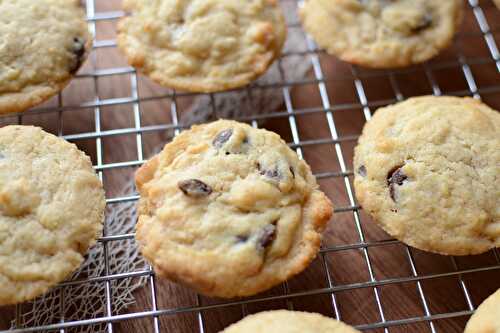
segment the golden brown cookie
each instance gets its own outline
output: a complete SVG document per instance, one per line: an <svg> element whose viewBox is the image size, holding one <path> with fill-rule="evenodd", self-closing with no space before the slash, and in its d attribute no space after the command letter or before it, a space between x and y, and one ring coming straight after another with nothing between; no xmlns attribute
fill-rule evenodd
<svg viewBox="0 0 500 333"><path fill-rule="evenodd" d="M462 21L463 11L463 0L447 0L443 1L423 0L305 0L303 6L300 10L300 16L306 31L311 34L321 48L325 48L328 53L338 56L342 60L352 63L374 68L385 68L402 67L423 62L435 56L450 44Z"/></svg>
<svg viewBox="0 0 500 333"><path fill-rule="evenodd" d="M464 333L500 333L500 288L492 295L481 304L475 313L470 319L465 329Z"/></svg>
<svg viewBox="0 0 500 333"><path fill-rule="evenodd" d="M104 215L105 200L102 185L97 176L88 157L73 145L36 127L26 126L8 126L0 129L0 305L20 303L35 298L65 279L81 264L88 249L96 240L101 231Z"/></svg>
<svg viewBox="0 0 500 333"><path fill-rule="evenodd" d="M0 2L0 34L2 38L0 42L0 114L23 111L48 99L64 88L82 65L91 46L91 39L85 19L84 12L77 0L10 0Z"/></svg>
<svg viewBox="0 0 500 333"><path fill-rule="evenodd" d="M193 127L183 132L164 148L162 152L140 168L136 175L136 184L140 193L139 214L136 237L143 255L152 263L158 275L189 286L206 295L225 298L252 295L270 288L305 269L317 254L320 246L321 234L332 213L332 204L320 190L307 164L296 155L277 134L234 121L220 120L212 123Z"/></svg>
<svg viewBox="0 0 500 333"><path fill-rule="evenodd" d="M195 92L210 92L221 91L244 86L265 72L280 53L286 38L286 24L277 0L171 0L155 1L125 0L124 5L127 10L131 11L131 15L121 21L119 25L118 44L127 57L130 64L138 69L158 83L167 87Z"/></svg>
<svg viewBox="0 0 500 333"><path fill-rule="evenodd" d="M471 98L425 96L411 99L377 110L372 119L366 124L355 151L354 163L356 196L362 206L384 230L394 237L410 245L423 250L450 255L466 255L482 253L500 245L500 114L479 101Z"/></svg>
<svg viewBox="0 0 500 333"><path fill-rule="evenodd" d="M360 333L357 330L339 321L314 313L280 310L262 312L248 316L225 329L220 333L261 333L268 332L291 333Z"/></svg>

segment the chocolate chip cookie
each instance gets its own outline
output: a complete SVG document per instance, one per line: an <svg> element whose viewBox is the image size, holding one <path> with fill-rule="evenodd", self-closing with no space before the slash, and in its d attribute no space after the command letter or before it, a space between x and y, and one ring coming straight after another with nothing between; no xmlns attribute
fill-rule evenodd
<svg viewBox="0 0 500 333"><path fill-rule="evenodd" d="M392 236L410 245L423 250L450 255L463 255L478 254L500 246L500 114L479 101L471 98L425 96L415 98L377 110L372 119L366 124L355 151L354 163L356 196L364 209Z"/></svg>
<svg viewBox="0 0 500 333"><path fill-rule="evenodd" d="M247 333L266 332L297 333L360 333L357 330L339 321L314 313L280 310L262 312L248 316L225 329L220 333Z"/></svg>
<svg viewBox="0 0 500 333"><path fill-rule="evenodd" d="M462 20L463 12L463 0L455 0L437 1L431 0L305 0L303 6L300 10L300 16L306 31L311 34L318 44L328 52L348 62L374 68L383 68L402 67L423 62L433 57L450 44Z"/></svg>
<svg viewBox="0 0 500 333"><path fill-rule="evenodd" d="M62 281L80 265L87 250L96 240L101 231L104 215L105 200L102 185L95 173L89 158L74 145L43 131L39 128L28 126L8 126L0 129L0 305L20 303L31 299L44 293L51 287Z"/></svg>
<svg viewBox="0 0 500 333"><path fill-rule="evenodd" d="M11 0L9 1L0 1L0 33L1 37L0 48L0 114L23 111L48 99L64 88L83 63L90 48L91 40L85 19L84 12L77 0Z"/></svg>
<svg viewBox="0 0 500 333"><path fill-rule="evenodd" d="M482 303L468 322L464 333L500 333L500 289L499 289Z"/></svg>
<svg viewBox="0 0 500 333"><path fill-rule="evenodd" d="M293 152L277 134L233 121L221 120L204 125L195 126L179 135L158 155L141 167L136 174L136 184L140 193L139 214L136 237L143 255L150 261L158 275L189 286L206 295L226 298L256 294L273 286L300 272L313 260L319 249L322 232L332 213L332 206L328 198L320 191L308 165Z"/></svg>
<svg viewBox="0 0 500 333"><path fill-rule="evenodd" d="M173 0L155 1L125 0L124 7L131 12L131 16L124 19L119 23L118 45L127 57L130 64L138 69L158 83L167 87L196 92L208 92L221 91L244 86L265 72L280 53L286 38L286 27L284 18L277 0Z"/></svg>
<svg viewBox="0 0 500 333"><path fill-rule="evenodd" d="M500 8L500 0L493 0L494 2L494 3L499 10Z"/></svg>

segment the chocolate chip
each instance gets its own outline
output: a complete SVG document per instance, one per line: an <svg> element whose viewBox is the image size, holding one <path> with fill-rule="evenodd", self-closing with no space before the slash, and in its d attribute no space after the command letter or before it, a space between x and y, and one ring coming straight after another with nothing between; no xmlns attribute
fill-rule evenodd
<svg viewBox="0 0 500 333"><path fill-rule="evenodd" d="M357 170L357 172L360 176L365 177L366 177L367 173L366 167L363 165L361 165Z"/></svg>
<svg viewBox="0 0 500 333"><path fill-rule="evenodd" d="M402 166L398 166L394 168L388 173L387 179L387 183L389 187L390 196L393 201L395 202L395 187L396 185L401 186L408 178L408 176L404 174L402 170Z"/></svg>
<svg viewBox="0 0 500 333"><path fill-rule="evenodd" d="M266 225L263 229L261 229L259 236L257 240L257 246L262 249L264 249L270 245L272 244L276 237L276 228L275 224L268 224L270 225Z"/></svg>
<svg viewBox="0 0 500 333"><path fill-rule="evenodd" d="M225 142L227 142L231 137L233 133L233 129L228 129L221 131L213 140L212 142L213 146L217 148L221 148Z"/></svg>
<svg viewBox="0 0 500 333"><path fill-rule="evenodd" d="M85 54L85 39L84 39L80 37L75 37L73 40L73 52L76 56L81 57Z"/></svg>
<svg viewBox="0 0 500 333"><path fill-rule="evenodd" d="M237 235L236 238L237 239L237 243L244 243L248 241L249 237L250 236L244 235Z"/></svg>
<svg viewBox="0 0 500 333"><path fill-rule="evenodd" d="M181 181L178 184L179 189L187 196L197 198L205 197L211 194L213 190L210 186L199 180L195 179L191 179L187 180Z"/></svg>
<svg viewBox="0 0 500 333"><path fill-rule="evenodd" d="M74 54L75 58L73 64L71 65L70 72L73 74L78 71L78 70L81 66L82 65L85 53L85 43L86 43L85 39L84 39L80 37L74 37L73 40L73 45L71 51Z"/></svg>
<svg viewBox="0 0 500 333"><path fill-rule="evenodd" d="M281 175L280 171L276 168L275 169L269 170L262 170L261 169L260 174L268 178L277 180L281 179Z"/></svg>
<svg viewBox="0 0 500 333"><path fill-rule="evenodd" d="M290 167L289 169L291 173L293 178L295 179L295 173L293 167Z"/></svg>
<svg viewBox="0 0 500 333"><path fill-rule="evenodd" d="M418 33L428 28L432 25L433 21L433 19L431 15L429 14L425 14L422 18L418 25L412 29L413 34L414 33Z"/></svg>
<svg viewBox="0 0 500 333"><path fill-rule="evenodd" d="M261 164L258 162L256 162L256 167L259 172L259 174L268 178L276 180L280 180L282 178L282 174L281 173L278 169L278 167L276 167L273 169L263 169Z"/></svg>

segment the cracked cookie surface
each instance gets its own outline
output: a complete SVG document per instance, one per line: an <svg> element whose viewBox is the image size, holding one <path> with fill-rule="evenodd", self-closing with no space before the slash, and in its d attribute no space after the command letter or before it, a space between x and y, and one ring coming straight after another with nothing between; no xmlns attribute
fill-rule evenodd
<svg viewBox="0 0 500 333"><path fill-rule="evenodd" d="M251 295L267 289L302 271L316 255L319 249L322 232L332 213L332 206L327 197L320 191L308 165L293 152L277 134L233 121L221 120L213 123L197 126L181 133L156 156L139 169L136 175L136 184L141 196L139 203L139 218L136 237L143 254L152 264L159 275L189 286L206 295L226 298Z"/></svg>
<svg viewBox="0 0 500 333"><path fill-rule="evenodd" d="M87 249L95 242L102 228L105 202L102 186L92 167L90 159L73 145L36 127L26 126L7 126L0 129L0 305L20 303L36 297L46 292L49 288L62 281L82 263Z"/></svg>
<svg viewBox="0 0 500 333"><path fill-rule="evenodd" d="M450 44L462 20L463 0L449 0L443 1L425 0L306 0L299 13L305 29L315 39L319 46L326 49L328 53L335 55L345 61L368 67L381 68L403 67L423 62L433 57Z"/></svg>
<svg viewBox="0 0 500 333"><path fill-rule="evenodd" d="M0 33L2 37L0 41L0 113L20 112L41 103L56 94L65 87L83 63L90 48L91 40L85 19L84 12L77 0L12 0L8 1L0 1Z"/></svg>
<svg viewBox="0 0 500 333"><path fill-rule="evenodd" d="M119 25L118 44L127 57L130 64L137 68L160 84L172 88L196 92L210 92L226 90L246 85L265 72L280 53L286 38L286 27L283 15L277 0L151 0L147 1L137 0L126 0L123 5L132 15L122 20Z"/></svg>
<svg viewBox="0 0 500 333"><path fill-rule="evenodd" d="M330 333L360 333L357 330L337 320L315 313L281 310L267 311L248 316L225 329L220 333L245 333L268 332L293 333L315 333L319 332Z"/></svg>
<svg viewBox="0 0 500 333"><path fill-rule="evenodd" d="M500 113L471 98L425 96L415 98L377 110L372 119L366 124L355 151L354 163L356 196L364 209L392 236L419 249L443 254L458 255L478 254L500 245Z"/></svg>
<svg viewBox="0 0 500 333"><path fill-rule="evenodd" d="M499 319L500 315L500 289L499 289L482 303L473 315L468 322L464 333L500 333L500 323Z"/></svg>

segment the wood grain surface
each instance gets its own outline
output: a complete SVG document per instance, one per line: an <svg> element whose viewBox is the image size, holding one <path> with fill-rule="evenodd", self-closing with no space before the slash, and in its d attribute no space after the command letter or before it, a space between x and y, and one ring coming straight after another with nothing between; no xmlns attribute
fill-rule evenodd
<svg viewBox="0 0 500 333"><path fill-rule="evenodd" d="M468 5L467 15L461 32L454 45L427 66L418 66L392 72L377 71L355 68L321 52L320 59L336 129L340 139L337 148L333 143L317 81L312 71L302 84L291 84L291 103L287 108L296 112L295 119L301 141L324 140L303 145L302 152L316 174L334 174L319 179L320 185L340 210L335 214L325 233L323 247L337 249L318 257L306 271L288 282L287 290L282 285L250 299L319 290L330 287L325 263L333 286L345 286L344 290L286 299L256 302L243 307L239 305L211 309L202 312L205 332L217 332L248 313L281 308L318 312L333 317L336 310L343 321L353 325L363 325L381 322L380 309L387 321L425 316L418 288L425 294L429 313L438 314L469 310L464 288L470 293L474 307L500 286L500 269L470 274L452 275L422 280L419 287L415 281L392 283L394 279L414 277L414 269L421 276L500 265L493 251L477 256L452 258L419 251L395 242L386 242L390 237L377 227L363 211L359 210L359 223L364 239L360 237L346 187L346 182L353 186L350 170L346 178L339 175L344 160L348 170L352 169L353 148L364 124L366 112L374 112L377 106L394 102L399 98L435 93L470 95L470 87L475 84L482 99L496 109L500 109L500 76L471 9ZM41 112L29 111L20 118L16 116L0 118L0 125L12 123L35 124L57 134L95 133L96 126L94 109L76 107L97 100L112 100L132 97L131 81L135 80L131 73L95 77L85 74L128 65L115 47L97 48L78 76L62 93L62 104L67 107L61 113L43 109L59 104L56 98L44 104ZM142 75L138 75L139 106L142 126L171 124L172 98L156 98L172 93L167 89L157 86ZM203 305L218 304L227 301L200 297L185 287L157 279L156 284L159 310L195 307L198 301ZM103 164L137 160L136 133L121 135L110 135L102 138ZM100 108L100 124L102 132L134 127L134 103L111 104ZM161 332L199 332L199 317L197 311L159 316ZM108 198L131 194L122 191L132 178L136 167L104 169L103 178ZM293 141L286 105L282 105L272 118L258 122L259 126L276 131L289 142ZM149 131L142 134L144 158L150 157L156 147L170 141L172 133L168 131ZM113 323L114 332L154 332L152 317ZM500 45L500 14L489 0L482 0L480 4L493 32L492 36ZM137 303L129 308L126 314L152 310L151 288L149 284L136 292ZM437 332L462 332L468 317L461 317L433 321ZM116 20L101 20L96 23L98 41L114 40L116 32ZM389 332L431 332L428 321L390 327ZM73 141L97 163L96 138L90 135L88 139ZM120 10L120 0L96 0L96 12ZM6 329L13 316L13 308L4 308L0 313L0 329ZM180 115L188 109L193 96L177 97L177 107ZM371 281L388 281L376 288L358 285ZM370 104L362 105L359 94L361 86ZM368 247L366 252L357 245L363 242L381 244ZM286 0L286 10L296 10L293 0ZM305 61L310 61L309 54L294 50ZM290 29L300 29L295 18ZM283 90L282 84L267 88ZM409 260L409 253L414 259L414 267ZM366 332L384 332L382 328ZM371 267L367 265L367 256L371 262Z"/></svg>

